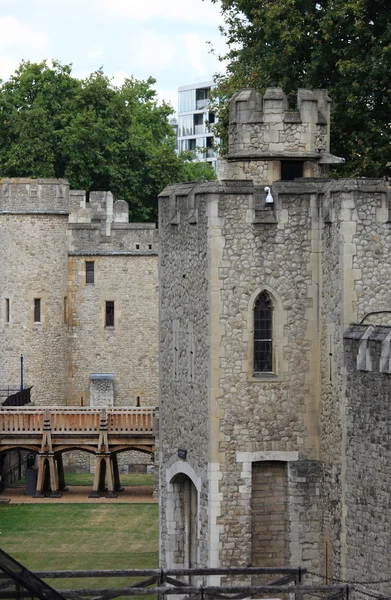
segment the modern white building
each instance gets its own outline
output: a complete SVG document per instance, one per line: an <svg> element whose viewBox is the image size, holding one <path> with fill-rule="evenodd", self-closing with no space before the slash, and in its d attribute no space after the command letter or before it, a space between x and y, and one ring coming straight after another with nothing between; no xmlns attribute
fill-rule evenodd
<svg viewBox="0 0 391 600"><path fill-rule="evenodd" d="M212 163L213 167L216 168L216 154L213 148L214 144L214 136L212 130L215 119L214 113L209 111L209 94L214 85L213 81L207 81L178 87L178 151L192 151L195 153L197 160L203 160Z"/></svg>

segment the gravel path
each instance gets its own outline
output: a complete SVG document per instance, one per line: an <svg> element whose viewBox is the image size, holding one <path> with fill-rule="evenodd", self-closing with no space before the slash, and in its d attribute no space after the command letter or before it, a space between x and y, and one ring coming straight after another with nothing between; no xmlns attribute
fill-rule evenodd
<svg viewBox="0 0 391 600"><path fill-rule="evenodd" d="M69 490L63 493L62 498L34 498L30 496L25 496L25 487L9 488L0 494L0 502L9 499L12 504L62 503L158 503L157 499L153 497L153 488L149 486L125 486L124 492L120 492L117 498L88 498L91 491L91 486L69 486Z"/></svg>

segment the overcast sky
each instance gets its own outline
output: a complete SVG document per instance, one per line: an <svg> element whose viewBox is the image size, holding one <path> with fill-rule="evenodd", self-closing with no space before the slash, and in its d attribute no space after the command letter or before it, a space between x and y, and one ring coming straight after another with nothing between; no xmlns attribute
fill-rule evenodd
<svg viewBox="0 0 391 600"><path fill-rule="evenodd" d="M213 73L222 69L216 58L209 52L208 40L221 53L224 49L224 43L218 29L222 22L218 4L213 4L209 0L0 0L0 79L7 79L22 59L33 61L55 58L63 63L72 63L75 76L84 76L103 65L105 73L113 76L116 83L120 84L125 76L133 75L140 79L152 76L157 80L156 87L161 97L170 102L176 108L178 86L209 79Z"/></svg>

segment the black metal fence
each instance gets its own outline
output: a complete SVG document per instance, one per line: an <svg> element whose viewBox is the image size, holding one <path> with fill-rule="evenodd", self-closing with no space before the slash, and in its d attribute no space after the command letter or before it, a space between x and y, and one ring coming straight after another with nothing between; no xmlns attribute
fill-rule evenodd
<svg viewBox="0 0 391 600"><path fill-rule="evenodd" d="M9 600L21 600L27 598L38 598L42 600L84 600L89 597L95 600L112 600L119 597L148 596L168 600L172 595L190 600L242 600L246 598L278 597L299 600L318 598L325 600L349 600L349 585L309 585L304 583L304 576L308 570L299 568L213 568L129 570L73 571L44 571L32 573L0 549L0 599ZM64 589L64 582L56 589L45 583L43 579L57 580L62 579L89 578L94 579L111 577L128 579L124 586L119 588L97 587L92 588ZM208 577L227 578L236 582L244 575L244 583L235 585L207 585ZM264 585L252 585L253 576L262 576L266 578Z"/></svg>

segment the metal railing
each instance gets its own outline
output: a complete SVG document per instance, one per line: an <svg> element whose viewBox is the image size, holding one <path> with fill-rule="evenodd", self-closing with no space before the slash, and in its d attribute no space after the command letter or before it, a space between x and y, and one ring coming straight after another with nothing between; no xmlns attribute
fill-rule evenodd
<svg viewBox="0 0 391 600"><path fill-rule="evenodd" d="M306 596L316 596L325 600L337 599L349 600L349 585L310 585L302 583L307 570L303 568L211 568L128 570L44 571L32 573L25 569L25 581L18 570L18 582L37 597L43 600L58 600L66 598L73 600L88 598L95 600L111 600L120 597L153 595L161 599L175 595L185 596L190 600L232 600L232 594L236 600L252 597L288 597L302 600ZM59 580L64 579L87 578L97 579L110 577L131 579L138 578L136 582L120 588L97 587L93 588L63 589L57 590L44 583L41 579ZM10 587L14 578L12 572L2 569L6 572L0 578L4 580L10 574L11 580L4 583L0 582L0 598L11 600L15 598ZM208 577L228 578L237 582L242 575L248 583L239 583L228 585L205 585L198 582L206 582ZM263 585L253 585L247 581L259 576L265 577L266 581ZM19 591L18 599L31 597L31 593L24 593ZM0 570L5 553L0 551Z"/></svg>

